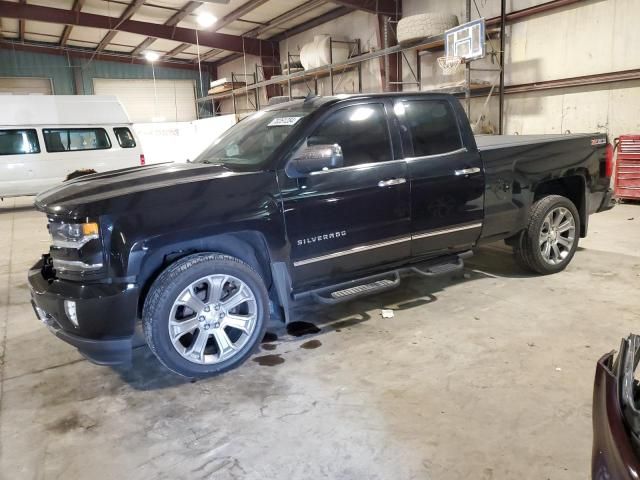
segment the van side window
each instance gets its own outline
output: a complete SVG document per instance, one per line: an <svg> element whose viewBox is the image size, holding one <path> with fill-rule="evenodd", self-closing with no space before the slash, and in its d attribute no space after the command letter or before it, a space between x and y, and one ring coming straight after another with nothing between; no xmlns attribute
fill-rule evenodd
<svg viewBox="0 0 640 480"><path fill-rule="evenodd" d="M380 104L363 104L344 107L331 114L314 132L307 140L307 145L337 144L341 146L344 158L344 167L362 164L390 161L393 157L384 106Z"/></svg>
<svg viewBox="0 0 640 480"><path fill-rule="evenodd" d="M460 149L462 145L458 124L453 111L448 102L435 100L421 101L405 101L395 106L394 110L400 119L404 121L408 127L413 147L415 157L419 157L447 153Z"/></svg>
<svg viewBox="0 0 640 480"><path fill-rule="evenodd" d="M86 150L107 149L111 148L111 143L106 131L101 128L75 128L71 129L43 129L43 134L47 151L52 152L79 151Z"/></svg>
<svg viewBox="0 0 640 480"><path fill-rule="evenodd" d="M35 129L12 129L10 130L0 130L0 155L7 155L30 154L40 153L40 147L36 131Z"/></svg>
<svg viewBox="0 0 640 480"><path fill-rule="evenodd" d="M121 148L132 148L136 147L136 143L134 138L129 128L125 127L117 127L113 129L113 130L119 144Z"/></svg>

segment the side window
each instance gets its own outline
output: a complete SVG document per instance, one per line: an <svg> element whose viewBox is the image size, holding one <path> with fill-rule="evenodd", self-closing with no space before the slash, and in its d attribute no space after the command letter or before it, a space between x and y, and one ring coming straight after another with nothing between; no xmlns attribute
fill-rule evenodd
<svg viewBox="0 0 640 480"><path fill-rule="evenodd" d="M447 153L460 149L462 145L458 124L454 113L449 103L445 101L407 101L397 104L394 109L398 117L403 117L408 127L414 150L414 156L419 157Z"/></svg>
<svg viewBox="0 0 640 480"><path fill-rule="evenodd" d="M36 130L32 129L13 129L9 130L0 130L0 155L8 155L29 154L40 153L40 147L37 135Z"/></svg>
<svg viewBox="0 0 640 480"><path fill-rule="evenodd" d="M113 129L118 142L121 148L135 148L136 144L135 140L129 128L125 127L117 127Z"/></svg>
<svg viewBox="0 0 640 480"><path fill-rule="evenodd" d="M385 111L382 104L367 104L365 105L356 105L343 108L332 114L319 126L307 140L307 145L336 144L341 146L344 158L344 167L376 162L388 161L393 159Z"/></svg>
<svg viewBox="0 0 640 480"><path fill-rule="evenodd" d="M43 134L47 151L52 152L79 151L85 150L108 149L112 147L106 131L101 128L75 128L73 129L43 129Z"/></svg>

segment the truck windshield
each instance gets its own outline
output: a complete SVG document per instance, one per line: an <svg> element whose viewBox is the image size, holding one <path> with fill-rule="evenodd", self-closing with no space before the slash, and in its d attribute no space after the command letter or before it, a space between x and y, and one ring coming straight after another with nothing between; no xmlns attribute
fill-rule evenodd
<svg viewBox="0 0 640 480"><path fill-rule="evenodd" d="M299 111L287 110L276 110L274 111L259 111L236 124L227 131L193 161L196 163L211 163L249 168L263 164L272 152L284 141L291 131L310 110Z"/></svg>

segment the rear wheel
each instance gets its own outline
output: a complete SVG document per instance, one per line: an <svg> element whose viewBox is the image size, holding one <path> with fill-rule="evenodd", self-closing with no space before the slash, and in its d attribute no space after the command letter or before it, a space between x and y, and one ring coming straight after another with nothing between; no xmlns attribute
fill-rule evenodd
<svg viewBox="0 0 640 480"><path fill-rule="evenodd" d="M269 312L267 292L261 277L247 264L236 258L219 254L198 254L181 259L166 269L153 284L145 301L143 312L143 327L146 339L152 351L164 365L176 373L193 378L219 374L236 367L246 360L264 335Z"/></svg>
<svg viewBox="0 0 640 480"><path fill-rule="evenodd" d="M514 246L514 253L519 264L528 269L541 274L549 274L561 271L569 264L578 246L580 227L580 220L578 212L574 204L568 198L557 195L551 195L541 199L533 204L530 212L528 226Z"/></svg>

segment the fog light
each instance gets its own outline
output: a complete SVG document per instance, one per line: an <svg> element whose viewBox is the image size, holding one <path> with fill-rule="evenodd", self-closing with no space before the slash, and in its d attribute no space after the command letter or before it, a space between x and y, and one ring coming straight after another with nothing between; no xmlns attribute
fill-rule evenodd
<svg viewBox="0 0 640 480"><path fill-rule="evenodd" d="M70 321L77 327L79 326L78 323L76 307L76 303L75 301L65 300L64 303L65 312Z"/></svg>

